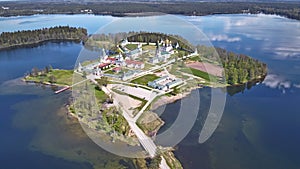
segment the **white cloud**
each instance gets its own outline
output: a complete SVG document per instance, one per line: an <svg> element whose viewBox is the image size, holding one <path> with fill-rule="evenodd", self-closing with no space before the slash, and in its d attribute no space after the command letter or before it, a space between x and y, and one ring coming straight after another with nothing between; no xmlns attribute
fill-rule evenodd
<svg viewBox="0 0 300 169"><path fill-rule="evenodd" d="M271 74L267 76L264 81L263 84L271 88L273 88L286 89L291 88L291 82L286 80L283 78L279 76L274 74Z"/></svg>
<svg viewBox="0 0 300 169"><path fill-rule="evenodd" d="M300 58L300 49L296 47L279 47L274 49L275 52L274 52L278 57L279 58L285 59L288 58Z"/></svg>
<svg viewBox="0 0 300 169"><path fill-rule="evenodd" d="M209 35L209 39L212 41L221 41L232 42L236 42L241 41L241 38L239 37L230 37L226 35Z"/></svg>
<svg viewBox="0 0 300 169"><path fill-rule="evenodd" d="M282 82L280 83L280 87L286 88L290 88L291 86L291 82L287 81Z"/></svg>
<svg viewBox="0 0 300 169"><path fill-rule="evenodd" d="M293 86L296 88L300 88L300 84L294 84Z"/></svg>
<svg viewBox="0 0 300 169"><path fill-rule="evenodd" d="M253 49L250 47L246 47L245 50L250 51Z"/></svg>

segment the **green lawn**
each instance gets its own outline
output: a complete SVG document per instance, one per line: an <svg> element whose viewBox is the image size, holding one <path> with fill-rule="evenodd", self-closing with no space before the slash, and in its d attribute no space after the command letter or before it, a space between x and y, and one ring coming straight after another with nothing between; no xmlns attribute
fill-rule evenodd
<svg viewBox="0 0 300 169"><path fill-rule="evenodd" d="M144 50L155 51L156 50L156 46L150 45L145 45L141 48Z"/></svg>
<svg viewBox="0 0 300 169"><path fill-rule="evenodd" d="M184 68L182 69L181 70L181 71L187 73L192 74L196 76L200 77L208 81L217 81L218 77L217 77L213 75L211 75L206 72L204 72L200 70L192 68Z"/></svg>
<svg viewBox="0 0 300 169"><path fill-rule="evenodd" d="M113 72L111 69L106 71L103 73L110 74L115 74L117 73Z"/></svg>
<svg viewBox="0 0 300 169"><path fill-rule="evenodd" d="M136 44L127 44L125 47L130 50L133 50L137 48L139 46Z"/></svg>
<svg viewBox="0 0 300 169"><path fill-rule="evenodd" d="M98 88L100 87L95 87L95 96L98 102L99 101L101 103L105 102L106 101L108 97L105 93L104 91L103 93L103 91Z"/></svg>
<svg viewBox="0 0 300 169"><path fill-rule="evenodd" d="M159 76L157 76L154 74L147 74L147 75L140 77L131 81L131 83L141 84L142 85L146 85L146 87L149 81L154 81L154 80L159 78Z"/></svg>
<svg viewBox="0 0 300 169"><path fill-rule="evenodd" d="M201 58L198 56L194 56L187 59L188 60L195 61L202 62Z"/></svg>
<svg viewBox="0 0 300 169"><path fill-rule="evenodd" d="M34 77L32 76L27 77L26 80L29 80L39 82L51 82L51 78L52 78L52 82L57 84L64 85L72 85L73 77L73 70L65 70L53 69L53 70L46 74L42 74Z"/></svg>

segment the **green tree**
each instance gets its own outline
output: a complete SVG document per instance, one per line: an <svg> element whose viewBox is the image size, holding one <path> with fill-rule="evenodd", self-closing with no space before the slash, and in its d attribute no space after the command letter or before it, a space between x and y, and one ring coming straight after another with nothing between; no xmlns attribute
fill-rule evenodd
<svg viewBox="0 0 300 169"><path fill-rule="evenodd" d="M162 159L161 156L158 155L152 159L148 168L151 169L158 169Z"/></svg>
<svg viewBox="0 0 300 169"><path fill-rule="evenodd" d="M97 82L99 86L107 86L108 82L108 78L103 76L104 77L102 77L99 79L97 79Z"/></svg>
<svg viewBox="0 0 300 169"><path fill-rule="evenodd" d="M49 77L49 82L52 83L56 83L57 81L56 77L52 75Z"/></svg>
<svg viewBox="0 0 300 169"><path fill-rule="evenodd" d="M32 74L31 72L32 76L38 76L39 72L39 69L36 67L35 66L32 70Z"/></svg>

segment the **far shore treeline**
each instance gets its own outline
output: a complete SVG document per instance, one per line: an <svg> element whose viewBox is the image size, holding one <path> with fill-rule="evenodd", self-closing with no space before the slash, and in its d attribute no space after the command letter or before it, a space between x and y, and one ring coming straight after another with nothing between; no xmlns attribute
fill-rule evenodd
<svg viewBox="0 0 300 169"><path fill-rule="evenodd" d="M87 37L87 30L83 28L78 28L66 26L59 26L55 27L47 28L32 30L28 30L12 32L5 32L1 33L0 38L0 50L9 49L9 48L26 47L34 46L47 41L72 41L79 42L84 41Z"/></svg>
<svg viewBox="0 0 300 169"><path fill-rule="evenodd" d="M134 16L138 13L149 12L160 12L169 14L192 15L202 16L202 15L225 14L234 14L245 13L258 14L256 13L274 14L294 19L300 20L300 3L296 1L274 2L268 1L270 2L232 2L228 1L224 2L209 2L201 1L197 2L181 1L157 1L153 2L149 1L137 1L133 2L127 1L103 2L105 1L98 2L94 1L78 3L77 2L65 1L60 2L58 1L52 3L39 1L39 3L26 1L5 1L0 3L0 5L7 8L0 8L0 16L6 16L4 17L23 15L46 14L82 14L84 13L100 15L125 16Z"/></svg>

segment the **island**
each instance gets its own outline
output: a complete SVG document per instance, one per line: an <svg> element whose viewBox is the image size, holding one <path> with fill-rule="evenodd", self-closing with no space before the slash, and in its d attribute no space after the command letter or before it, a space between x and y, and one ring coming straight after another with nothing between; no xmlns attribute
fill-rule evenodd
<svg viewBox="0 0 300 169"><path fill-rule="evenodd" d="M134 159L135 164L140 168L183 168L172 152L173 147L163 147L154 143L155 137L160 128L164 123L154 111L159 106L173 102L186 96L194 89L206 86L213 87L225 87L247 83L252 81L263 80L267 72L267 65L246 55L228 52L224 49L204 46L194 46L178 35L173 35L154 32L125 32L113 34L95 34L85 41L85 46L92 49L97 48L101 49L97 59L78 62L74 70L59 70L48 66L43 69L34 68L25 76L24 81L64 87L55 92L56 94L72 88L75 99L67 106L69 115L75 118L90 129L96 134L113 142L122 142L130 146L140 145L149 159Z"/></svg>
<svg viewBox="0 0 300 169"><path fill-rule="evenodd" d="M0 50L2 50L21 47L29 47L36 46L42 43L50 41L55 42L64 41L68 41L79 42L84 41L87 37L87 30L83 28L78 28L66 26L56 26L58 27L45 28L43 29L31 30L12 32L2 32L0 35Z"/></svg>

